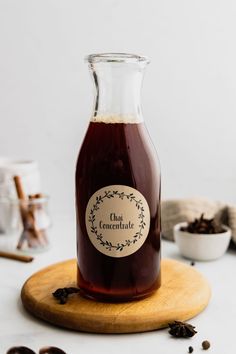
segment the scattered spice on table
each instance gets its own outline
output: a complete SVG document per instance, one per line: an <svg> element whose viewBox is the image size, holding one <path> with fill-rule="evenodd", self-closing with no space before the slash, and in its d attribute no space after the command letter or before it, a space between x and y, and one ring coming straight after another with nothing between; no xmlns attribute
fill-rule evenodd
<svg viewBox="0 0 236 354"><path fill-rule="evenodd" d="M186 338L194 336L197 332L196 330L195 332L195 327L188 323L179 321L173 321L175 322L171 323L168 324L170 329L169 328L169 333L173 336L179 338Z"/></svg>
<svg viewBox="0 0 236 354"><path fill-rule="evenodd" d="M34 351L29 348L24 346L19 346L21 347L13 347L8 350L6 354L36 354ZM44 347L39 350L39 354L66 354L62 349L55 347Z"/></svg>
<svg viewBox="0 0 236 354"><path fill-rule="evenodd" d="M43 349L42 347L39 351L39 354L66 354L62 349L55 347L45 347Z"/></svg>
<svg viewBox="0 0 236 354"><path fill-rule="evenodd" d="M215 219L213 218L210 219L204 218L204 214L201 214L200 219L196 218L193 222L190 222L186 225L188 226L183 226L179 229L182 231L197 234L213 234L222 233L225 231L222 226L221 224L217 223Z"/></svg>
<svg viewBox="0 0 236 354"><path fill-rule="evenodd" d="M64 288L59 288L54 292L51 294L60 302L58 303L63 305L66 304L67 300L68 300L68 296L79 292L79 288L71 287L66 287Z"/></svg>
<svg viewBox="0 0 236 354"><path fill-rule="evenodd" d="M188 351L188 353L193 353L194 349L192 346L189 346Z"/></svg>
<svg viewBox="0 0 236 354"><path fill-rule="evenodd" d="M6 354L37 354L34 351L29 348L24 346L19 346L21 347L13 347L8 350Z"/></svg>
<svg viewBox="0 0 236 354"><path fill-rule="evenodd" d="M202 342L202 346L203 350L208 350L210 347L211 346L209 341L207 340L206 340Z"/></svg>

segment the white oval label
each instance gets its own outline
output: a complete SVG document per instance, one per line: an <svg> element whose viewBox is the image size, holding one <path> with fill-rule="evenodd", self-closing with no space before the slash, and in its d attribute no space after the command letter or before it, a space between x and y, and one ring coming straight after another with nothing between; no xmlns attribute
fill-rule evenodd
<svg viewBox="0 0 236 354"><path fill-rule="evenodd" d="M86 227L88 235L92 243L97 250L106 255L113 257L122 257L127 256L137 251L142 246L146 239L150 228L150 211L146 200L140 192L133 188L123 185L112 185L100 189L94 193L87 204L86 213Z"/></svg>

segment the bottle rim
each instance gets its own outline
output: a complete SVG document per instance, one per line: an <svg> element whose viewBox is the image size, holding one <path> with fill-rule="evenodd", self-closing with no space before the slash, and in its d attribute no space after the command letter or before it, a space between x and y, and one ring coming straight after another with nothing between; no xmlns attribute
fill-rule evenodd
<svg viewBox="0 0 236 354"><path fill-rule="evenodd" d="M150 61L148 57L134 54L122 53L99 53L97 54L92 54L88 55L85 57L85 61L91 63L89 64L98 63L139 63L146 64L150 63Z"/></svg>

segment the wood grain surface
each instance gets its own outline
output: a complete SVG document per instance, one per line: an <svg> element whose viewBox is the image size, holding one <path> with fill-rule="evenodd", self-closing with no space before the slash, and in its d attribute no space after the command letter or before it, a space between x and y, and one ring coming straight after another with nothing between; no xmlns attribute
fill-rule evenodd
<svg viewBox="0 0 236 354"><path fill-rule="evenodd" d="M52 294L57 288L62 287L76 286L76 260L70 260L52 265L36 273L27 280L22 289L21 296L24 307L35 316L52 324L75 330L98 333L126 333L143 332L166 327L168 323L177 320L187 320L202 312L209 302L211 293L209 285L205 278L194 268L183 263L167 259L162 261L162 287L153 295L145 299L133 302L119 303L118 304L97 302L86 299L77 294L72 295L67 304L61 305L53 298Z"/></svg>

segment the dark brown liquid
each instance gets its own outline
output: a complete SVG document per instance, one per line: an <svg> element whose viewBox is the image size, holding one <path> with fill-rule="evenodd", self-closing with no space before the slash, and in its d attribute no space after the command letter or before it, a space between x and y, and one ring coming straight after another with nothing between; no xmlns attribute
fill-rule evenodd
<svg viewBox="0 0 236 354"><path fill-rule="evenodd" d="M158 161L150 140L149 136L143 123L134 124L114 123L97 123L91 122L86 135L79 154L76 171L76 200L77 222L78 270L78 285L85 296L104 301L123 301L135 299L147 296L155 291L160 285L160 175ZM149 206L151 216L149 233L143 245L134 253L128 256L119 258L107 256L96 249L91 242L86 231L85 216L86 207L91 196L98 190L109 185L125 185L137 189L145 198Z"/></svg>

